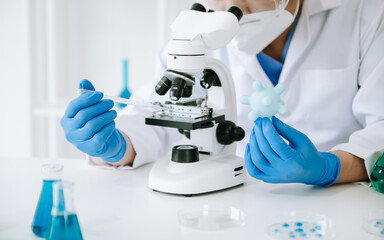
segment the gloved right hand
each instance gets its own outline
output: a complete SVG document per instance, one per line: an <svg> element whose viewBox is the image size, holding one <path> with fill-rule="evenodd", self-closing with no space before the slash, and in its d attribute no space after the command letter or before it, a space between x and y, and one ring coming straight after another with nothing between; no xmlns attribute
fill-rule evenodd
<svg viewBox="0 0 384 240"><path fill-rule="evenodd" d="M114 104L113 100L103 99L103 93L95 91L82 94L70 102L61 121L61 125L65 133L67 140L83 152L91 156L99 157L108 162L116 162L122 159L126 151L126 142L120 131L116 129L114 119L116 118L117 114L115 110L111 110ZM79 88L92 90L96 90L88 80L82 80L79 85Z"/></svg>

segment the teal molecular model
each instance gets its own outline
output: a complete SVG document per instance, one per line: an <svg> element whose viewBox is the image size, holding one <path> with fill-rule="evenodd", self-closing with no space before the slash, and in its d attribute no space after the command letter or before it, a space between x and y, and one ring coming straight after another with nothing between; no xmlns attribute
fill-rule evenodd
<svg viewBox="0 0 384 240"><path fill-rule="evenodd" d="M284 103L280 98L280 96L285 89L285 87L281 84L276 85L276 87L272 88L267 88L266 85L258 81L253 82L254 93L250 96L242 96L240 100L242 104L251 105L252 111L248 114L248 118L252 121L255 121L259 117L267 117L271 118L278 113L284 115L288 113L288 110Z"/></svg>

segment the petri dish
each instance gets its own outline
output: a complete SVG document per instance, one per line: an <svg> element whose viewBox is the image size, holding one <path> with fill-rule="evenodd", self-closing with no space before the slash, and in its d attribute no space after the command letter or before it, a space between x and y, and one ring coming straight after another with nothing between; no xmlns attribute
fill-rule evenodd
<svg viewBox="0 0 384 240"><path fill-rule="evenodd" d="M364 214L363 229L370 234L371 234L384 239L384 209L376 209L368 212Z"/></svg>
<svg viewBox="0 0 384 240"><path fill-rule="evenodd" d="M333 235L330 222L325 216L318 214L299 214L295 212L291 212L286 214L280 215L275 217L268 227L268 234L271 239L287 240L296 239L332 239Z"/></svg>
<svg viewBox="0 0 384 240"><path fill-rule="evenodd" d="M201 206L195 206L183 209L178 212L178 219L181 226L198 230L210 231L214 231L243 226L245 223L245 213L239 209L234 207L211 205L206 204Z"/></svg>
<svg viewBox="0 0 384 240"><path fill-rule="evenodd" d="M372 219L365 221L363 227L365 230L367 232L376 236L380 237L384 239L384 217L380 219Z"/></svg>

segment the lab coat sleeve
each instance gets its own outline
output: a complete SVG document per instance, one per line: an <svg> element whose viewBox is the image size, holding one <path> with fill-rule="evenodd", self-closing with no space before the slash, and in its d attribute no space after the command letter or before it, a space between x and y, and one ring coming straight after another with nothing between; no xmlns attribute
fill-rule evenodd
<svg viewBox="0 0 384 240"><path fill-rule="evenodd" d="M349 152L365 160L366 168L369 176L375 163L383 153L384 147L384 4L382 1L379 5L374 5L376 9L366 9L361 22L360 49L361 62L358 81L359 89L353 101L352 110L358 122L362 125L362 129L355 132L351 135L348 142L334 147L332 150L341 150Z"/></svg>
<svg viewBox="0 0 384 240"><path fill-rule="evenodd" d="M96 166L104 168L132 169L150 162L157 160L167 154L170 150L173 144L184 137L180 134L176 128L166 128L162 127L145 125L145 117L151 116L152 109L148 109L134 106L127 106L124 110L120 111L116 120L116 128L125 133L129 137L136 152L136 156L132 166L110 166L105 161L100 158L87 156L88 161L90 165ZM158 62L157 77L154 82L146 85L132 95L131 99L150 101L152 102L157 101L164 102L168 96L168 95L161 97L154 92L154 87L161 77L165 69L165 62L163 51L161 51L159 55Z"/></svg>

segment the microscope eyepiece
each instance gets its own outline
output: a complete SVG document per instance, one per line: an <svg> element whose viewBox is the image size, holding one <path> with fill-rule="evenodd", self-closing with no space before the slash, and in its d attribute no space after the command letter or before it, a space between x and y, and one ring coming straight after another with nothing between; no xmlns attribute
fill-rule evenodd
<svg viewBox="0 0 384 240"><path fill-rule="evenodd" d="M183 95L184 90L186 86L186 81L181 78L178 77L173 80L172 85L170 89L170 99L173 101L178 101Z"/></svg>
<svg viewBox="0 0 384 240"><path fill-rule="evenodd" d="M240 20L243 16L243 14L240 8L236 7L237 6L234 6L230 7L227 11L232 13L236 16L239 21L240 21Z"/></svg>
<svg viewBox="0 0 384 240"><path fill-rule="evenodd" d="M201 4L198 3L194 3L191 8L191 10L194 10L202 12L206 12L206 11L205 7Z"/></svg>
<svg viewBox="0 0 384 240"><path fill-rule="evenodd" d="M157 94L161 95L161 96L166 94L166 93L170 88L172 84L172 81L168 79L168 78L164 76L157 84L155 87L155 90Z"/></svg>

